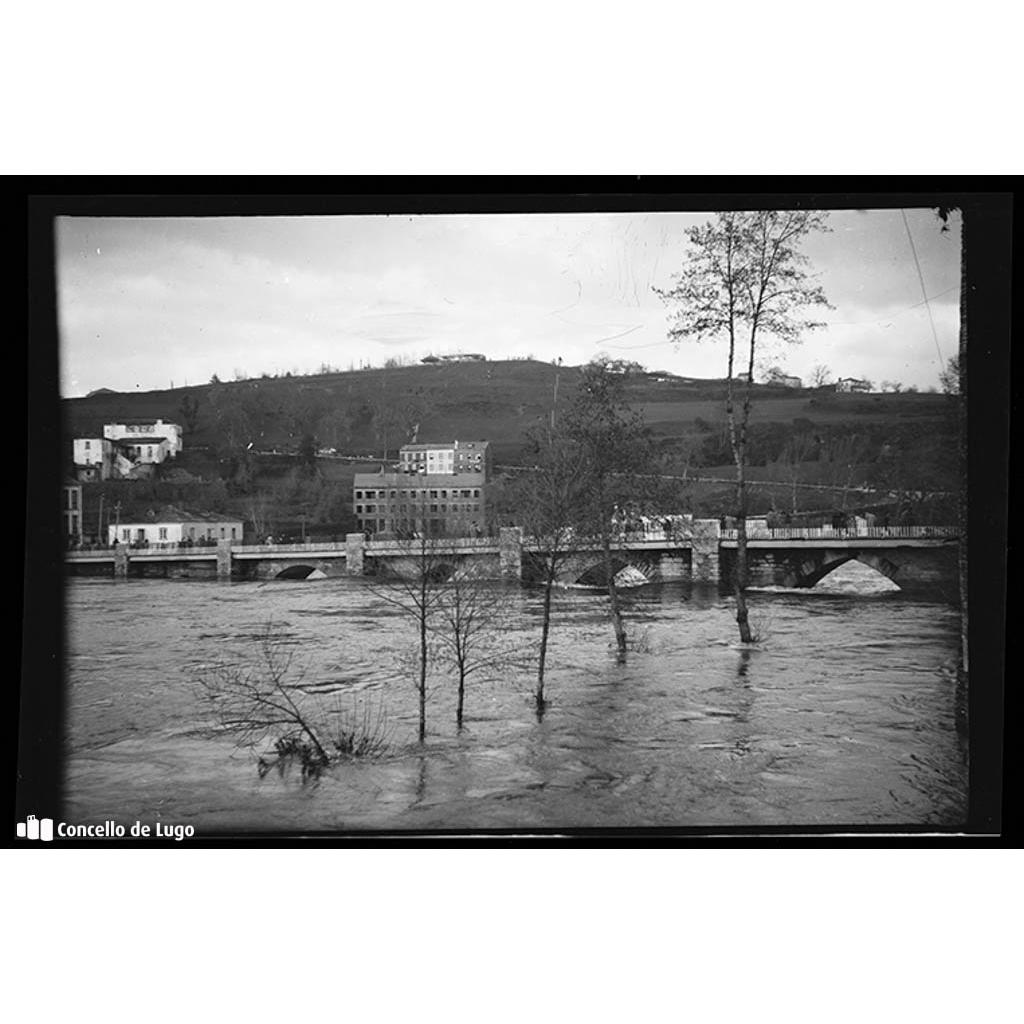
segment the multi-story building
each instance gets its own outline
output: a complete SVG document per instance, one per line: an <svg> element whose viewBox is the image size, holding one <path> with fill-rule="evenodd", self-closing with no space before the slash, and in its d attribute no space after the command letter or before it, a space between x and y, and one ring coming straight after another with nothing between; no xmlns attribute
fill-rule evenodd
<svg viewBox="0 0 1024 1024"><path fill-rule="evenodd" d="M166 423L160 419L155 420L108 424L104 426L104 437L138 449L145 449L149 452L146 461L162 461L167 457L172 457L182 451L182 427L174 423ZM162 449L163 455L158 454L158 449ZM140 450L139 457L144 457Z"/></svg>
<svg viewBox="0 0 1024 1024"><path fill-rule="evenodd" d="M62 483L61 492L61 498L63 529L66 544L73 544L81 541L83 529L83 513L82 490L81 484L75 480L67 479Z"/></svg>
<svg viewBox="0 0 1024 1024"><path fill-rule="evenodd" d="M486 527L486 488L481 477L473 473L414 474L392 473L356 474L354 481L354 512L361 529L369 533L389 533L401 536L410 536L414 534L464 536L480 535Z"/></svg>
<svg viewBox="0 0 1024 1024"><path fill-rule="evenodd" d="M115 478L137 478L151 475L153 467L176 455L183 449L181 425L158 420L152 421L108 424L103 427L103 438L76 438L73 442L73 457L78 478L85 481Z"/></svg>
<svg viewBox="0 0 1024 1024"><path fill-rule="evenodd" d="M450 443L405 445L400 449L398 465L394 471L371 474L356 474L353 485L353 509L361 529L370 533L389 533L401 536L420 535L479 536L486 527L486 488L491 469L489 443L485 441L455 442Z"/></svg>
<svg viewBox="0 0 1024 1024"><path fill-rule="evenodd" d="M114 443L107 438L74 438L73 443L73 460L78 480L89 482L109 479L115 476L116 453Z"/></svg>
<svg viewBox="0 0 1024 1024"><path fill-rule="evenodd" d="M491 458L489 441L456 441L437 444L411 444L403 446L399 453L399 471L405 473L425 474L448 473L480 473L485 481L490 478Z"/></svg>

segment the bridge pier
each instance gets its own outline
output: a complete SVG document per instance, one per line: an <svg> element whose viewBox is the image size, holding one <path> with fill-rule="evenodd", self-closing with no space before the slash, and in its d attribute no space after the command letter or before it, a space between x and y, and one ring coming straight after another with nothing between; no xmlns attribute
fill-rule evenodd
<svg viewBox="0 0 1024 1024"><path fill-rule="evenodd" d="M362 576L364 571L365 537L363 533L347 533L346 538L346 574Z"/></svg>
<svg viewBox="0 0 1024 1024"><path fill-rule="evenodd" d="M126 545L119 545L114 548L114 575L115 579L127 579L128 575L128 554Z"/></svg>
<svg viewBox="0 0 1024 1024"><path fill-rule="evenodd" d="M691 577L694 582L718 583L720 578L720 562L719 557L721 533L720 521L712 519L695 519L692 524L691 547Z"/></svg>
<svg viewBox="0 0 1024 1024"><path fill-rule="evenodd" d="M232 566L231 541L224 539L218 540L216 554L216 574L218 580L230 580L232 575Z"/></svg>
<svg viewBox="0 0 1024 1024"><path fill-rule="evenodd" d="M499 533L499 562L501 575L505 578L520 580L522 576L522 563L523 531L522 527L501 527Z"/></svg>

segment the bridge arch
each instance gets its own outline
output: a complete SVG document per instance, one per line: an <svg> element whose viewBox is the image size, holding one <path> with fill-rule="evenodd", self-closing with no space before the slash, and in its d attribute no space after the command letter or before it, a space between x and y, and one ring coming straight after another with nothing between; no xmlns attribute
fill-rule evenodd
<svg viewBox="0 0 1024 1024"><path fill-rule="evenodd" d="M315 566L304 564L290 564L276 573L273 578L283 580L295 580L318 579L326 578L326 574Z"/></svg>
<svg viewBox="0 0 1024 1024"><path fill-rule="evenodd" d="M854 550L846 551L824 552L818 557L807 561L801 564L792 585L798 588L811 588L841 566L850 562L855 561L872 569L898 585L897 577L900 573L899 566L879 554Z"/></svg>
<svg viewBox="0 0 1024 1024"><path fill-rule="evenodd" d="M606 565L603 558L592 563L581 571L578 566L574 572L575 578L574 583L584 586L608 587L608 577ZM614 579L624 569L632 564L627 560L614 555L611 560L611 573Z"/></svg>

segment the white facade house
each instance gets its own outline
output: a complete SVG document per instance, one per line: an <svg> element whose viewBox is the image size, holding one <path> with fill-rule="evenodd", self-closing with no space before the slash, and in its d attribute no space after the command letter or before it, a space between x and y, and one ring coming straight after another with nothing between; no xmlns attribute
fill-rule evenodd
<svg viewBox="0 0 1024 1024"><path fill-rule="evenodd" d="M73 461L78 470L78 474L81 479L94 480L94 479L107 480L115 475L116 452L113 442L106 438L74 438L73 443Z"/></svg>
<svg viewBox="0 0 1024 1024"><path fill-rule="evenodd" d="M210 516L197 515L169 507L141 521L112 523L108 528L108 544L112 546L116 543L132 546L156 547L175 544L215 545L218 541L225 540L241 543L243 536L243 521Z"/></svg>
<svg viewBox="0 0 1024 1024"><path fill-rule="evenodd" d="M174 423L165 423L161 418L154 421L137 421L125 423L108 424L104 426L104 437L116 442L124 442L133 447L152 448L161 445L164 455L151 461L160 461L164 458L178 454L182 449L182 427Z"/></svg>
<svg viewBox="0 0 1024 1024"><path fill-rule="evenodd" d="M871 384L867 381L855 378L840 378L835 385L836 392L857 392L866 393L871 391Z"/></svg>
<svg viewBox="0 0 1024 1024"><path fill-rule="evenodd" d="M152 475L154 468L183 450L181 425L157 420L152 421L108 424L103 427L103 437L76 438L73 442L73 458L79 480L89 480L119 478L133 479Z"/></svg>
<svg viewBox="0 0 1024 1024"><path fill-rule="evenodd" d="M467 473L481 473L486 480L490 474L490 460L489 441L462 441L456 440L452 442L433 444L410 444L401 447L399 454L399 468L401 472L428 475L437 475Z"/></svg>

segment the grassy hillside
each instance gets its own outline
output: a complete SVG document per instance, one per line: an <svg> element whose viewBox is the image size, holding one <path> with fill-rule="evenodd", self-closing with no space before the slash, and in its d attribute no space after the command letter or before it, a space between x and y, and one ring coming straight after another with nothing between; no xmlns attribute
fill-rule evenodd
<svg viewBox="0 0 1024 1024"><path fill-rule="evenodd" d="M100 436L105 422L161 418L184 425L186 452L154 482L95 485L86 501L121 502L122 512L170 500L241 515L254 525L295 533L303 522L340 534L353 525L349 503L353 473L380 468L380 461L414 438L422 441L489 439L498 466L519 464L524 433L570 405L579 383L579 369L526 360L395 367L300 377L268 377L133 394L105 393L64 401L67 458L70 463L71 436ZM793 436L814 439L801 480L823 484L837 482L836 451L855 446L859 477L880 479L899 471L921 489L948 490L955 486L955 427L949 398L935 394L855 395L757 385L751 420L751 464L784 488L794 471L781 467ZM626 392L632 405L644 413L671 468L688 473L730 462L724 423L724 381L675 378L661 372L632 376ZM722 488L704 488L700 506L724 501ZM330 449L361 462L312 457L315 449ZM823 503L825 496L808 492L807 497ZM783 499L765 492L780 508Z"/></svg>
<svg viewBox="0 0 1024 1024"><path fill-rule="evenodd" d="M313 433L323 446L379 457L409 441L418 423L418 440L489 439L498 453L511 456L518 450L524 431L548 420L553 408L565 408L572 399L579 379L579 369L523 360L366 370L302 378L276 377L131 394L106 393L64 402L69 434L98 436L106 422L159 417L186 425L187 446L231 447L243 438L258 448L296 451L303 433ZM804 418L825 424L896 423L910 419L943 419L947 412L947 398L933 394L851 395L822 390L794 390L756 385L752 423L787 423ZM706 432L723 419L723 381L658 380L653 373L637 378L628 389L630 401L643 412L656 435L668 438L696 431ZM197 404L191 425L182 407L187 400Z"/></svg>

